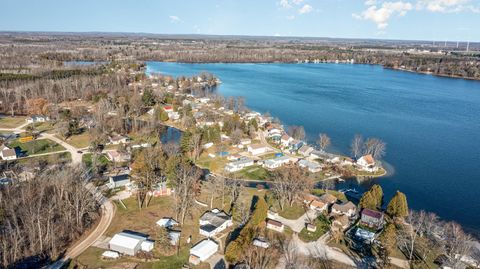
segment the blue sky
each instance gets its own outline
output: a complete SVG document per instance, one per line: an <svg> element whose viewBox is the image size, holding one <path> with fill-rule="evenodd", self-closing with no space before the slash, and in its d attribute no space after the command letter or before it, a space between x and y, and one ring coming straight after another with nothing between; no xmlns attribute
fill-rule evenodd
<svg viewBox="0 0 480 269"><path fill-rule="evenodd" d="M113 32L133 32L179 34L262 35L363 38L410 39L459 41L480 41L480 0L234 0L179 0L173 1L155 0L2 0L0 14L0 31L68 31L77 32L90 31Z"/></svg>

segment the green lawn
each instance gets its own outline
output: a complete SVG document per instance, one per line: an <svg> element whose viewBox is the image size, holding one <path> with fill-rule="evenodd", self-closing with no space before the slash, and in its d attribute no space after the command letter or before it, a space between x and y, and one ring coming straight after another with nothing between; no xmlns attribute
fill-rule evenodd
<svg viewBox="0 0 480 269"><path fill-rule="evenodd" d="M3 117L0 117L0 128L4 128L8 129L15 128L25 123L25 121L26 117L22 116L18 116L12 117L7 116Z"/></svg>
<svg viewBox="0 0 480 269"><path fill-rule="evenodd" d="M10 147L16 148L18 147L23 152L28 155L39 154L61 151L65 150L66 149L62 146L48 139L38 139L40 140L35 140L24 143L19 142L18 140L14 142L9 144Z"/></svg>
<svg viewBox="0 0 480 269"><path fill-rule="evenodd" d="M33 131L34 130L38 132L48 132L53 130L54 128L53 124L50 122L42 122L40 123L32 123L26 126L25 129L30 128L28 127L33 127Z"/></svg>
<svg viewBox="0 0 480 269"><path fill-rule="evenodd" d="M89 132L84 132L84 133L76 135L74 135L70 137L66 140L67 143L75 147L80 149L82 148L86 148L90 146L90 135L87 133ZM60 139L64 140L61 138L60 138Z"/></svg>
<svg viewBox="0 0 480 269"><path fill-rule="evenodd" d="M310 242L318 240L319 238L329 230L330 226L330 222L324 215L320 215L315 221L314 224L315 224L317 228L315 232L311 232L309 231L305 228L299 233L299 237L302 241L306 242Z"/></svg>
<svg viewBox="0 0 480 269"><path fill-rule="evenodd" d="M305 212L303 205L299 205L296 203L294 203L293 206L286 205L284 206L284 210L278 212L280 216L281 216L287 219L297 219L302 216Z"/></svg>
<svg viewBox="0 0 480 269"><path fill-rule="evenodd" d="M91 167L92 163L92 153L86 153L82 155L82 161L87 167ZM105 155L100 155L99 160L100 161L100 165L108 165L109 161L106 157Z"/></svg>
<svg viewBox="0 0 480 269"><path fill-rule="evenodd" d="M261 166L259 166L255 165L255 166L248 167L236 173L238 177L243 179L258 180L264 180L262 181L268 180L269 176L267 170Z"/></svg>
<svg viewBox="0 0 480 269"><path fill-rule="evenodd" d="M338 199L343 202L345 202L348 200L345 195L346 194L333 190L328 190L328 193L334 196ZM318 196L325 194L325 191L321 189L313 189L312 191L311 189L311 194Z"/></svg>

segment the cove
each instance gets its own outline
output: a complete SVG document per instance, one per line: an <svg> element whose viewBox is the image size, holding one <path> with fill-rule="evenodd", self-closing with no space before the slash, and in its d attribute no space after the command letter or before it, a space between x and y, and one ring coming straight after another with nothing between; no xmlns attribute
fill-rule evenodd
<svg viewBox="0 0 480 269"><path fill-rule="evenodd" d="M457 221L469 231L479 234L480 230L480 167L480 82L431 76L385 69L380 66L337 64L189 64L154 62L147 62L147 73L152 72L175 76L190 76L205 71L212 73L223 82L217 89L223 96L244 96L248 107L259 112L269 112L272 116L277 117L286 125L301 125L305 127L309 142L314 142L319 133L327 133L332 139L331 151L349 154L350 141L356 133L361 134L365 137L378 137L387 143L387 154L384 159L395 169L392 175L374 180L349 180L339 184L336 188L355 188L360 191L367 190L373 183L379 183L385 191L385 198L387 202L397 189L405 193L411 208L435 212L443 219Z"/></svg>

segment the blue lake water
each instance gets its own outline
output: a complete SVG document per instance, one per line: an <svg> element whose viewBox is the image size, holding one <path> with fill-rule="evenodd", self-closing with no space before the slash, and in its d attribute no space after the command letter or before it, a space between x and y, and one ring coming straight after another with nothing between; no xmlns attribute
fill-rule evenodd
<svg viewBox="0 0 480 269"><path fill-rule="evenodd" d="M197 74L204 70L214 74L223 82L218 91L225 96L244 96L248 107L259 112L268 112L287 125L303 125L311 142L317 139L318 133L327 133L332 139L332 150L348 154L351 140L356 133L361 134L365 137L378 137L387 143L387 154L384 159L395 168L391 176L359 183L354 180L342 183L342 187L350 186L363 190L368 189L371 184L378 183L382 186L388 200L397 189L407 194L410 207L434 212L446 220L455 220L471 231L480 232L480 82L439 77L384 69L380 66L331 64L190 64L147 62L147 73L154 72L176 76Z"/></svg>

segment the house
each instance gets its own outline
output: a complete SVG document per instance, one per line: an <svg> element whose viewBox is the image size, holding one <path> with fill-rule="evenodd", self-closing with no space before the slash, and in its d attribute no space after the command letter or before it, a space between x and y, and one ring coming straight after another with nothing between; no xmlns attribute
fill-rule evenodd
<svg viewBox="0 0 480 269"><path fill-rule="evenodd" d="M130 183L130 179L129 174L119 174L117 175L113 175L109 177L109 183L106 185L111 189L112 189L124 186Z"/></svg>
<svg viewBox="0 0 480 269"><path fill-rule="evenodd" d="M110 144L116 145L120 144L124 144L128 143L129 138L125 136L119 135L116 135L109 137Z"/></svg>
<svg viewBox="0 0 480 269"><path fill-rule="evenodd" d="M265 248L265 249L269 248L270 245L268 241L267 241L263 238L254 238L252 242L253 245L258 247Z"/></svg>
<svg viewBox="0 0 480 269"><path fill-rule="evenodd" d="M148 236L143 234L138 233L129 231L123 231L123 232L115 234L110 240L108 244L110 250L119 252L120 253L132 256L134 256L140 251L150 252L154 246L154 242L148 239Z"/></svg>
<svg viewBox="0 0 480 269"><path fill-rule="evenodd" d="M299 161L298 164L300 167L308 169L309 172L314 173L320 172L322 170L322 166L319 164L315 162L303 159Z"/></svg>
<svg viewBox="0 0 480 269"><path fill-rule="evenodd" d="M355 214L357 209L355 205L350 201L339 204L337 204L337 203L332 206L331 213L337 215L344 215L348 217L353 217Z"/></svg>
<svg viewBox="0 0 480 269"><path fill-rule="evenodd" d="M288 147L290 144L294 139L288 135L287 134L283 134L285 135L281 136L280 142L283 147Z"/></svg>
<svg viewBox="0 0 480 269"><path fill-rule="evenodd" d="M320 200L313 200L309 203L309 207L312 211L313 210L320 212L324 212L328 208L328 204Z"/></svg>
<svg viewBox="0 0 480 269"><path fill-rule="evenodd" d="M106 152L106 156L109 161L116 162L125 162L130 161L131 158L129 153L120 152L116 150L111 150Z"/></svg>
<svg viewBox="0 0 480 269"><path fill-rule="evenodd" d="M233 155L228 155L227 158L227 160L232 161L236 161L240 159L241 157L242 159L242 156L238 154L231 154Z"/></svg>
<svg viewBox="0 0 480 269"><path fill-rule="evenodd" d="M199 222L200 227L199 229L199 233L204 236L209 237L213 236L219 233L229 227L233 225L232 221L232 217L224 212L217 209L212 209L211 211L207 211L200 217Z"/></svg>
<svg viewBox="0 0 480 269"><path fill-rule="evenodd" d="M308 157L314 150L314 148L309 146L305 144L305 145L302 146L298 151L298 153L306 157Z"/></svg>
<svg viewBox="0 0 480 269"><path fill-rule="evenodd" d="M197 265L205 261L217 252L219 248L218 244L216 242L209 239L204 239L191 248L190 251L189 262L195 265Z"/></svg>
<svg viewBox="0 0 480 269"><path fill-rule="evenodd" d="M322 195L319 198L320 200L329 205L334 204L338 199L334 196L332 194L326 193Z"/></svg>
<svg viewBox="0 0 480 269"><path fill-rule="evenodd" d="M236 161L229 163L225 166L225 171L232 173L235 172L239 171L246 167L252 166L254 165L254 161L251 159L244 157Z"/></svg>
<svg viewBox="0 0 480 269"><path fill-rule="evenodd" d="M372 243L375 237L375 233L361 228L359 227L358 226L355 232L355 236L360 239L366 242L371 243Z"/></svg>
<svg viewBox="0 0 480 269"><path fill-rule="evenodd" d="M0 146L0 155L1 159L6 161L9 160L16 160L17 158L16 150L12 148L10 148L4 145Z"/></svg>
<svg viewBox="0 0 480 269"><path fill-rule="evenodd" d="M177 112L171 111L173 112L168 112L168 118L175 121L179 119L180 119L180 115L179 112Z"/></svg>
<svg viewBox="0 0 480 269"><path fill-rule="evenodd" d="M241 139L240 141L240 145L246 146L251 144L251 139Z"/></svg>
<svg viewBox="0 0 480 269"><path fill-rule="evenodd" d="M376 163L372 155L370 154L363 156L357 160L357 166L361 169L365 171L372 172L374 172L378 170L378 168L376 165Z"/></svg>
<svg viewBox="0 0 480 269"><path fill-rule="evenodd" d="M165 106L164 105L163 110L168 113L173 112L174 112L174 110L172 106Z"/></svg>
<svg viewBox="0 0 480 269"><path fill-rule="evenodd" d="M290 144L290 150L293 151L298 151L304 144L304 142L300 140L293 140Z"/></svg>
<svg viewBox="0 0 480 269"><path fill-rule="evenodd" d="M364 208L361 213L361 218L360 222L361 224L371 228L378 229L382 228L384 223L384 214L381 212Z"/></svg>
<svg viewBox="0 0 480 269"><path fill-rule="evenodd" d="M250 154L253 155L258 155L266 153L269 150L268 147L265 146L260 144L254 144L252 145L248 145L247 149Z"/></svg>
<svg viewBox="0 0 480 269"><path fill-rule="evenodd" d="M346 230L349 226L350 224L348 216L344 215L337 215L339 216L335 216L331 224L332 230L342 231Z"/></svg>
<svg viewBox="0 0 480 269"><path fill-rule="evenodd" d="M203 104L205 104L209 102L210 102L210 98L204 97L202 98L198 98L197 101Z"/></svg>
<svg viewBox="0 0 480 269"><path fill-rule="evenodd" d="M171 229L179 224L177 221L172 218L168 217L164 217L162 218L155 223L161 227L162 227L166 228Z"/></svg>
<svg viewBox="0 0 480 269"><path fill-rule="evenodd" d="M264 162L264 167L268 168L269 169L275 169L281 167L281 166L295 161L295 159L288 156L281 156L273 159L269 159Z"/></svg>
<svg viewBox="0 0 480 269"><path fill-rule="evenodd" d="M279 232L283 232L284 230L284 224L278 221L271 219L267 219L266 224L267 229L270 229Z"/></svg>
<svg viewBox="0 0 480 269"><path fill-rule="evenodd" d="M38 123L47 122L51 119L48 116L36 115L28 117L26 119L27 124L28 123Z"/></svg>

